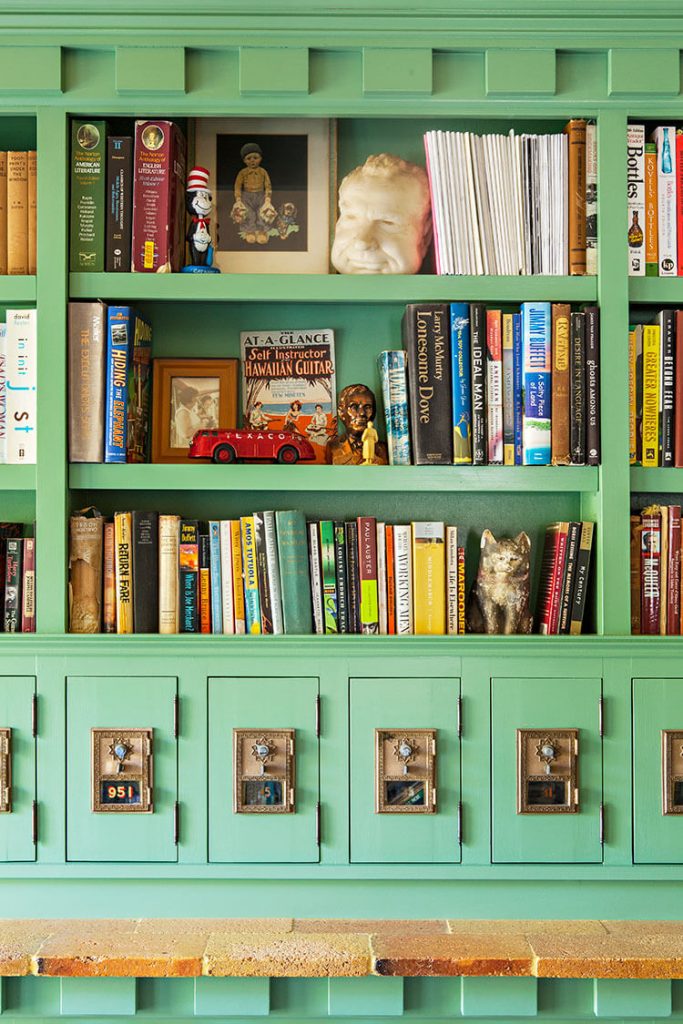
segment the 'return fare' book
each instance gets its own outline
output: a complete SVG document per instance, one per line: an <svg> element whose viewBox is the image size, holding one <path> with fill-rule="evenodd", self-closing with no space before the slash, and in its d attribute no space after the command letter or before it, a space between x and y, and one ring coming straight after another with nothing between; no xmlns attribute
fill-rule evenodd
<svg viewBox="0 0 683 1024"><path fill-rule="evenodd" d="M524 302L522 306L523 384L524 401L523 412L523 465L548 465L551 461L551 361L550 302Z"/></svg>
<svg viewBox="0 0 683 1024"><path fill-rule="evenodd" d="M254 429L298 433L311 442L316 455L315 463L324 463L327 439L337 434L334 332L330 329L241 332L240 343L242 366L242 410L244 426Z"/></svg>

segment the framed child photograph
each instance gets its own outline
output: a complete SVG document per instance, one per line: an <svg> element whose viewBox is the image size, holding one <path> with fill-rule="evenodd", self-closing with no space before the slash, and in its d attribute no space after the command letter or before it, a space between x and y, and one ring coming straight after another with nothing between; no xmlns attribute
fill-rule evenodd
<svg viewBox="0 0 683 1024"><path fill-rule="evenodd" d="M336 122L326 119L200 118L196 122L195 150L196 162L207 169L215 188L216 221L214 264L225 273L328 273L331 229L336 192Z"/></svg>
<svg viewBox="0 0 683 1024"><path fill-rule="evenodd" d="M237 394L238 360L211 358L158 358L153 360L152 463L181 463L187 461L189 445L196 431L203 429L234 428L237 424Z"/></svg>

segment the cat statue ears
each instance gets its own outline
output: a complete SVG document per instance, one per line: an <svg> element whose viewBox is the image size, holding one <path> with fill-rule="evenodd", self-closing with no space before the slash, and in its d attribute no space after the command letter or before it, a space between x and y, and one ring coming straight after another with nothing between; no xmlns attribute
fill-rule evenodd
<svg viewBox="0 0 683 1024"><path fill-rule="evenodd" d="M530 537L523 531L521 531L514 540L514 545L526 548L529 552L531 548ZM495 537L489 529L485 529L482 534L481 541L481 549L485 548L489 543L496 544L497 542Z"/></svg>

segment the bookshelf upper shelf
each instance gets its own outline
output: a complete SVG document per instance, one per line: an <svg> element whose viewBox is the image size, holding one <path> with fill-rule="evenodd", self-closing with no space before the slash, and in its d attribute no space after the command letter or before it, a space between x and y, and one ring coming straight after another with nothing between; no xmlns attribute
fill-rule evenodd
<svg viewBox="0 0 683 1024"><path fill-rule="evenodd" d="M69 480L71 489L206 491L256 491L276 494L281 491L390 493L417 492L534 492L594 492L598 490L599 473L597 467L432 467L422 466L362 467L253 465L221 466L200 463L193 465L160 465L156 464L122 465L82 464L69 466Z"/></svg>
<svg viewBox="0 0 683 1024"><path fill-rule="evenodd" d="M637 466L630 469L630 479L631 491L636 492L665 493L683 494L683 469L678 468L644 467Z"/></svg>
<svg viewBox="0 0 683 1024"><path fill-rule="evenodd" d="M667 303L679 305L683 304L683 277L629 277L629 297L631 302L654 303Z"/></svg>
<svg viewBox="0 0 683 1024"><path fill-rule="evenodd" d="M27 491L35 489L36 483L36 465L14 465L4 464L0 466L0 491Z"/></svg>
<svg viewBox="0 0 683 1024"><path fill-rule="evenodd" d="M494 301L518 303L524 300L594 302L597 297L597 281L596 277L510 276L364 275L234 274L211 275L193 274L103 274L71 273L70 278L70 298L75 299L119 299L165 301L296 302L322 303L347 301L375 303L443 300Z"/></svg>
<svg viewBox="0 0 683 1024"><path fill-rule="evenodd" d="M36 277L31 275L0 275L0 305L4 305L15 304L23 302L35 302L36 298Z"/></svg>

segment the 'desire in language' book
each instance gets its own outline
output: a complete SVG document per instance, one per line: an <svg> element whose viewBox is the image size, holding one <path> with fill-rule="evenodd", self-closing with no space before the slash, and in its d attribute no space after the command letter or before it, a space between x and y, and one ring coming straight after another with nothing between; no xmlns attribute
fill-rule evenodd
<svg viewBox="0 0 683 1024"><path fill-rule="evenodd" d="M325 463L325 450L328 439L337 435L334 332L330 329L249 332L240 333L243 387L242 408L244 426L252 429L296 433L309 440L315 452L315 463Z"/></svg>

